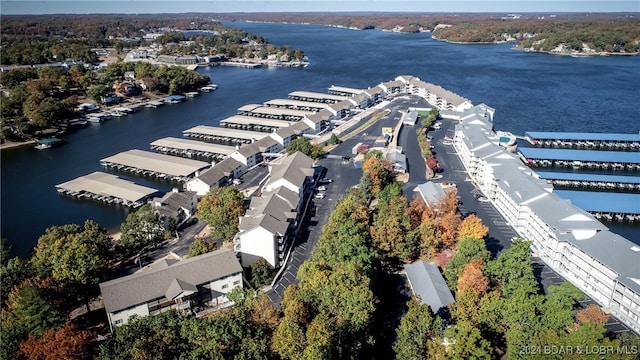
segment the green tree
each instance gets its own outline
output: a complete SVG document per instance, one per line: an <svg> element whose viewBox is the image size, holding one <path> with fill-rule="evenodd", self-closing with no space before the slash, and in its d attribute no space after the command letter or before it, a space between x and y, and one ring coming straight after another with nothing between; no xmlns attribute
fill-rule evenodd
<svg viewBox="0 0 640 360"><path fill-rule="evenodd" d="M444 271L444 275L451 290L455 290L458 282L458 277L468 263L472 260L483 259L485 263L489 260L490 254L486 247L485 241L466 237L460 240L456 252L449 262L448 262Z"/></svg>
<svg viewBox="0 0 640 360"><path fill-rule="evenodd" d="M204 239L200 237L196 237L193 243L190 245L189 250L187 257L193 257L205 254L212 251L216 249L216 242L209 242Z"/></svg>
<svg viewBox="0 0 640 360"><path fill-rule="evenodd" d="M273 270L269 263L263 257L256 262L250 266L251 281L256 288L259 288L270 283L273 278Z"/></svg>
<svg viewBox="0 0 640 360"><path fill-rule="evenodd" d="M324 152L320 146L316 145L312 145L308 139L303 136L299 136L293 140L287 145L286 150L287 154L290 155L298 151L314 159L316 159L324 155Z"/></svg>
<svg viewBox="0 0 640 360"><path fill-rule="evenodd" d="M45 298L38 287L32 283L24 283L23 285L15 289L9 293L7 302L9 317L3 321L3 327L10 326L14 326L25 329L27 333L31 333L36 335L40 335L48 328L57 326L62 324L62 317L55 308L54 309L49 300Z"/></svg>
<svg viewBox="0 0 640 360"><path fill-rule="evenodd" d="M408 308L407 312L402 318L396 331L397 335L397 339L393 345L393 349L396 354L396 359L400 360L423 359L427 359L427 343L432 335L433 317L429 305L419 303L419 300L414 297L407 302Z"/></svg>
<svg viewBox="0 0 640 360"><path fill-rule="evenodd" d="M227 186L229 187L217 187L210 190L210 192L201 199L198 204L198 216L210 226L212 236L217 239L231 240L238 231L239 218L245 214L244 201L244 195L235 187Z"/></svg>
<svg viewBox="0 0 640 360"><path fill-rule="evenodd" d="M445 330L445 335L449 340L451 344L447 353L447 358L458 360L467 359L491 359L491 346L489 341L484 338L479 330L466 321L459 321L456 325Z"/></svg>
<svg viewBox="0 0 640 360"><path fill-rule="evenodd" d="M108 94L109 94L110 90L106 85L94 85L89 87L87 91L87 96L97 102L100 102L102 97Z"/></svg>
<svg viewBox="0 0 640 360"><path fill-rule="evenodd" d="M146 204L128 215L125 221L121 226L121 231L120 244L127 256L135 255L146 248L157 245L165 240L165 230L159 216L153 209L150 204Z"/></svg>
<svg viewBox="0 0 640 360"><path fill-rule="evenodd" d="M290 317L284 316L272 338L271 349L283 359L301 359L306 343L306 337L302 326Z"/></svg>
<svg viewBox="0 0 640 360"><path fill-rule="evenodd" d="M330 138L328 142L331 145L336 145L341 143L342 141L337 137L335 133L332 133Z"/></svg>

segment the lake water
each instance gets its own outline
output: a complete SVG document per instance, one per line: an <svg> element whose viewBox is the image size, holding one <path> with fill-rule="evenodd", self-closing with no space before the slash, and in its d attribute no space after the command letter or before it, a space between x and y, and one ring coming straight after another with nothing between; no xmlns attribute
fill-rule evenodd
<svg viewBox="0 0 640 360"><path fill-rule="evenodd" d="M1 152L1 237L9 239L17 255L26 256L47 227L92 219L109 229L117 229L128 213L124 208L71 199L57 194L55 185L95 171L104 171L98 160L129 149L149 149L149 142L168 136L181 137L184 130L197 125L217 125L219 120L235 114L238 107L250 103L260 103L275 98L286 98L289 92L297 90L325 92L330 85L364 88L392 79L399 75L414 75L425 81L439 85L469 99L475 104L484 103L496 109L495 128L521 134L527 131L569 131L639 133L640 127L640 57L610 57L576 58L527 53L511 50L511 44L485 45L454 45L432 40L429 34L405 34L377 31L359 31L320 26L248 23L226 23L267 37L271 42L303 49L312 63L304 69L276 68L246 69L216 67L199 70L219 85L218 89L182 103L155 109L145 109L128 117L116 118L62 137L67 143L60 147L43 151L25 147ZM121 177L165 191L173 186L120 173ZM616 226L614 230L631 239L640 237L639 227Z"/></svg>

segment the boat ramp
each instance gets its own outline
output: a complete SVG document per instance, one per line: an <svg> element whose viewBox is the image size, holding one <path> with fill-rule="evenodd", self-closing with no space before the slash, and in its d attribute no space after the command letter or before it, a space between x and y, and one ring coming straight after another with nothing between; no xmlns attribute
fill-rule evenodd
<svg viewBox="0 0 640 360"><path fill-rule="evenodd" d="M571 188L580 188L619 191L632 191L640 192L640 177L636 176L607 175L603 174L577 173L558 172L548 171L540 171L536 172L539 177L546 180L556 187Z"/></svg>
<svg viewBox="0 0 640 360"><path fill-rule="evenodd" d="M257 140L259 140L269 135L269 133L263 132L247 131L237 130L229 128L208 126L200 125L183 131L184 136L201 140L205 140L214 143L225 145L249 144Z"/></svg>
<svg viewBox="0 0 640 360"><path fill-rule="evenodd" d="M249 116L236 115L227 118L220 121L220 126L225 128L243 130L255 132L271 133L281 128L290 126L296 123L296 121L275 120L260 118Z"/></svg>
<svg viewBox="0 0 640 360"><path fill-rule="evenodd" d="M640 194L626 193L620 193L593 191L561 190L552 191L562 198L568 200L573 204L592 214L598 219L610 221L624 221L635 222L640 221Z"/></svg>
<svg viewBox="0 0 640 360"><path fill-rule="evenodd" d="M525 132L525 139L532 145L536 147L557 148L591 149L596 150L623 150L640 151L640 134L593 133L550 132Z"/></svg>
<svg viewBox="0 0 640 360"><path fill-rule="evenodd" d="M152 150L163 153L173 155L184 157L200 157L217 161L221 160L235 151L235 146L214 144L205 142L180 138L167 137L155 141L150 144Z"/></svg>
<svg viewBox="0 0 640 360"><path fill-rule="evenodd" d="M143 205L153 196L158 193L157 189L147 187L139 185L127 180L122 179L117 176L102 172L96 172L56 185L58 193L80 199L89 199L110 204L119 204L136 208Z"/></svg>
<svg viewBox="0 0 640 360"><path fill-rule="evenodd" d="M189 181L193 176L197 176L201 170L205 169L212 164L206 162L167 155L146 151L134 149L119 153L113 156L100 160L101 165L108 168L135 173L135 174L149 176L172 181L183 182Z"/></svg>
<svg viewBox="0 0 640 360"><path fill-rule="evenodd" d="M623 170L630 171L640 171L640 153L627 151L576 150L569 149L534 148L520 147L518 151L520 158L527 164L534 167L567 167L577 169Z"/></svg>

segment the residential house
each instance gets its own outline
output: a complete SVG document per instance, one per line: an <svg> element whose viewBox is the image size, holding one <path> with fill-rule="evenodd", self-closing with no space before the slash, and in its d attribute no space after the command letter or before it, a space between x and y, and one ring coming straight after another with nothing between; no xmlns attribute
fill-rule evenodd
<svg viewBox="0 0 640 360"><path fill-rule="evenodd" d="M175 225L179 225L187 220L197 212L197 204L198 202L197 193L192 191L180 192L176 187L170 192L166 193L162 198L154 198L152 202L154 209L159 215L160 219L163 223L165 229L169 228L172 221Z"/></svg>
<svg viewBox="0 0 640 360"><path fill-rule="evenodd" d="M241 176L244 171L246 171L246 166L231 157L228 157L217 163L191 180L187 182L185 186L186 190L195 192L199 196L205 196L212 188L222 186L229 185L233 179Z"/></svg>

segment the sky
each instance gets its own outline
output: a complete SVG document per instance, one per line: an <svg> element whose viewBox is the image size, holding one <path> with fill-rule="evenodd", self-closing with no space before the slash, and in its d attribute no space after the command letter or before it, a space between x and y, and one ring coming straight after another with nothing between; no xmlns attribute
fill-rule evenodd
<svg viewBox="0 0 640 360"><path fill-rule="evenodd" d="M38 1L30 0L12 1L0 0L0 15L31 14L62 14L119 13L133 14L140 13L176 13L197 12L218 13L241 12L327 12L350 11L407 12L496 12L502 13L522 12L640 12L640 0L613 0L609 1L603 0L495 0L491 1L475 0L357 0L335 1L307 0L197 0L193 1L171 0L134 0L130 1L82 0L42 0Z"/></svg>

